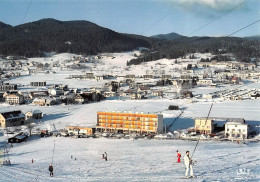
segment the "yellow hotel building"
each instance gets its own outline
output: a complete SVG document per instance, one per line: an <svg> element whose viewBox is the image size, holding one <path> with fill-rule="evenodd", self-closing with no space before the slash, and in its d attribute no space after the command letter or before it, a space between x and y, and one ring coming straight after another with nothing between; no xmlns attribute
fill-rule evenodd
<svg viewBox="0 0 260 182"><path fill-rule="evenodd" d="M195 121L195 131L202 134L212 134L213 130L214 130L214 126L213 124L214 120L213 119L201 118L196 118Z"/></svg>
<svg viewBox="0 0 260 182"><path fill-rule="evenodd" d="M109 112L97 112L97 127L96 127L98 131L117 132L125 132L123 133L129 132L148 133L152 133L156 134L163 133L163 116L159 114L151 114L135 113L131 113Z"/></svg>

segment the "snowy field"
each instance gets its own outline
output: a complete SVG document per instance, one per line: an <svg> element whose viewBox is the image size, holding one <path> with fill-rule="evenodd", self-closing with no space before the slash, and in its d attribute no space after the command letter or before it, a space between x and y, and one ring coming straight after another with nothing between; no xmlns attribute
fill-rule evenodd
<svg viewBox="0 0 260 182"><path fill-rule="evenodd" d="M78 139L70 138L50 137L48 138L36 138L21 144L15 145L10 154L10 158L13 165L0 168L0 181L100 181L204 181L221 181L225 182L230 181L260 181L259 173L260 169L259 163L260 159L259 153L260 147L258 143L252 143L247 145L228 142L200 142L194 154L193 159L197 161L194 167L194 172L197 178L193 179L184 179L185 170L183 162L177 164L176 150L179 150L183 156L186 150L193 151L196 143L191 141L163 140L145 140L107 139L103 138L95 139ZM48 167L49 163L53 163L54 169L54 177L49 177ZM108 154L108 162L101 158L102 154L106 151ZM33 158L35 163L30 163Z"/></svg>

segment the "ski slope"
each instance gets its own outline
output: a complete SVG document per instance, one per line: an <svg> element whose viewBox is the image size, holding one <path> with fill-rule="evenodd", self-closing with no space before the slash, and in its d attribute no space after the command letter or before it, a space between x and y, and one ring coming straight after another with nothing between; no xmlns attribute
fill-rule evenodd
<svg viewBox="0 0 260 182"><path fill-rule="evenodd" d="M197 161L194 167L194 172L197 178L191 179L183 179L185 172L184 163L177 163L176 150L180 151L183 159L186 150L193 151L196 143L191 141L163 140L153 140L111 139L102 138L96 139L86 139L64 138L58 137L40 138L36 138L21 144L17 144L11 149L10 158L13 165L1 167L0 174L0 181L98 181L194 181L260 181L259 173L260 169L259 163L260 159L258 152L260 149L259 143L252 143L247 145L228 142L200 142L196 151L193 159ZM53 159L54 173L54 177L49 177L48 166L51 163L54 146L55 141L55 147ZM101 158L102 154L106 151L108 154L108 162ZM250 172L244 175L240 170ZM35 163L30 163L33 158Z"/></svg>

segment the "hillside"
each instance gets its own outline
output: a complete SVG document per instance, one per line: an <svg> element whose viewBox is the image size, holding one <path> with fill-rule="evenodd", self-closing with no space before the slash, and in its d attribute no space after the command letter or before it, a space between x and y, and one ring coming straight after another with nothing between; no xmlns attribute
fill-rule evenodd
<svg viewBox="0 0 260 182"><path fill-rule="evenodd" d="M198 52L203 53L211 53L215 55L225 54L228 53L232 53L237 60L237 61L250 62L251 58L256 58L256 61L259 61L260 55L260 49L259 45L260 45L258 40L250 40L242 38L236 37L184 37L182 38L165 42L163 45L152 50L143 52L141 56L136 59L133 59L129 61L128 65L134 64L138 64L142 62L146 62L160 59L164 58L171 59L186 56L184 55Z"/></svg>
<svg viewBox="0 0 260 182"><path fill-rule="evenodd" d="M162 58L174 59L188 54L197 52L204 53L220 54L231 53L236 57L238 61L250 62L250 58L260 58L260 53L259 40L250 40L246 38L230 37L187 37L174 33L149 37L131 34L118 33L109 29L101 27L93 23L86 21L61 21L53 19L44 19L20 25L14 27L0 22L0 54L5 55L17 55L29 57L44 56L46 51L47 52L85 54L92 55L104 52L116 52L129 51L141 47L150 48L147 50L143 50L141 56L130 61L129 64L137 64L144 62L161 59Z"/></svg>
<svg viewBox="0 0 260 182"><path fill-rule="evenodd" d="M2 22L0 22L0 29L9 28L13 26L6 24Z"/></svg>
<svg viewBox="0 0 260 182"><path fill-rule="evenodd" d="M96 54L100 52L116 52L132 50L138 47L150 47L150 44L146 41L142 39L127 36L126 34L121 34L106 28L101 27L93 23L86 21L60 21L53 19L43 19L41 20L12 27L8 27L0 30L0 54L7 55L20 55L29 57L36 56L42 56L44 52L49 52L53 51L58 53L67 52L81 54Z"/></svg>
<svg viewBox="0 0 260 182"><path fill-rule="evenodd" d="M245 39L252 40L256 40L260 41L260 35L256 35L254 36L244 37Z"/></svg>
<svg viewBox="0 0 260 182"><path fill-rule="evenodd" d="M151 36L151 38L153 38L165 40L171 40L169 41L174 40L175 40L179 38L183 38L186 37L179 34L172 32L173 33L166 34L162 34Z"/></svg>

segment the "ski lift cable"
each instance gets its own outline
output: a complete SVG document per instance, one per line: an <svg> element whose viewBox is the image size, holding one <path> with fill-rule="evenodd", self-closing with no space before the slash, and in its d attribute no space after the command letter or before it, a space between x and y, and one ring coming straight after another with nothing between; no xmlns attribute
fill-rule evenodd
<svg viewBox="0 0 260 182"><path fill-rule="evenodd" d="M201 136L201 134L199 138L200 139L198 139L192 154L191 156L191 160L193 156L199 143ZM207 121L211 112L213 105L213 103L212 103L209 111L205 122L205 126L207 123Z"/></svg>
<svg viewBox="0 0 260 182"><path fill-rule="evenodd" d="M227 12L223 14L216 17L216 18L209 22L203 25L186 36L188 36L188 37L201 30L206 27L212 23L225 16L239 8L245 5L249 0L248 0L244 2L239 4L239 5L227 11L225 11Z"/></svg>
<svg viewBox="0 0 260 182"><path fill-rule="evenodd" d="M54 141L54 145L53 149L52 160L51 164L53 164L54 155L55 147L55 138Z"/></svg>
<svg viewBox="0 0 260 182"><path fill-rule="evenodd" d="M201 26L187 35L188 36L190 36L199 31L203 29L212 23L225 16L229 14L239 8L243 7L249 0L246 1L239 4L233 8L232 8L225 12L221 15L217 16L216 18ZM142 32L141 31L141 35L148 30L149 30L161 21L163 20L174 12L175 11L171 11L161 17L151 25L150 25L148 29L147 29Z"/></svg>
<svg viewBox="0 0 260 182"><path fill-rule="evenodd" d="M238 32L239 32L244 29L253 25L259 22L260 22L260 19L256 21L245 26L234 32L227 36L228 37L229 37L237 33Z"/></svg>
<svg viewBox="0 0 260 182"><path fill-rule="evenodd" d="M31 0L28 6L24 16L21 21L22 24L25 19L28 13L30 8L33 1L34 0Z"/></svg>

